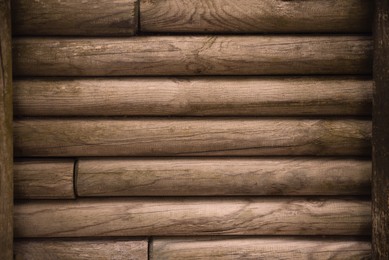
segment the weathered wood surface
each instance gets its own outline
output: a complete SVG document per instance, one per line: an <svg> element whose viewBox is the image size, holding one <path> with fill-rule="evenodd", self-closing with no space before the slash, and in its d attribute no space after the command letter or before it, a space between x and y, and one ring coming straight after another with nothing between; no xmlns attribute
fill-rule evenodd
<svg viewBox="0 0 389 260"><path fill-rule="evenodd" d="M291 237L238 237L234 238L212 237L198 238L154 238L152 242L151 260L166 259L224 259L254 259L288 259L292 260L299 259L337 259L341 260L348 259L371 259L371 245L370 241L363 240L350 237L340 238Z"/></svg>
<svg viewBox="0 0 389 260"><path fill-rule="evenodd" d="M37 1L31 0L12 0L12 10L13 30L14 34L23 35L68 35L72 36L77 35L82 35L86 36L91 35L112 35L110 36L132 35L136 33L138 26L138 5L137 0L63 0L41 0Z"/></svg>
<svg viewBox="0 0 389 260"><path fill-rule="evenodd" d="M50 160L46 159L32 160L25 159L21 160L17 160L14 165L14 186L15 198L20 199L70 199L75 198L73 178L74 166L74 161L69 159L65 160Z"/></svg>
<svg viewBox="0 0 389 260"><path fill-rule="evenodd" d="M40 157L53 156L61 157L88 156L217 156L244 155L248 156L263 155L369 155L371 148L371 121L363 119L310 119L294 118L290 119L278 118L223 118L201 119L192 118L112 119L89 119L76 118L72 119L14 119L14 147L16 156L36 156Z"/></svg>
<svg viewBox="0 0 389 260"><path fill-rule="evenodd" d="M371 231L371 204L369 198L305 198L301 197L271 198L256 198L138 198L92 199L66 200L26 201L15 203L15 237L77 237L122 236L151 236L204 235L369 235Z"/></svg>
<svg viewBox="0 0 389 260"><path fill-rule="evenodd" d="M373 5L372 1L360 0L321 0L299 1L267 0L242 0L238 1L230 0L140 0L140 22L142 32L219 33L231 33L292 32L369 32L371 28Z"/></svg>
<svg viewBox="0 0 389 260"><path fill-rule="evenodd" d="M21 76L101 76L172 75L214 75L307 74L370 74L372 63L372 42L370 36L148 36L150 37L115 38L16 38L13 43L14 57L14 74Z"/></svg>
<svg viewBox="0 0 389 260"><path fill-rule="evenodd" d="M15 243L14 260L35 259L78 260L89 260L93 259L102 260L110 259L121 260L148 260L148 241L144 239L143 240L125 239L111 239L97 240L83 240L49 239L43 239L36 240L26 239L16 240Z"/></svg>
<svg viewBox="0 0 389 260"><path fill-rule="evenodd" d="M10 9L10 0L0 0L0 259L5 260L11 260L13 256L12 254L13 248L13 176L12 119L12 77L11 32Z"/></svg>
<svg viewBox="0 0 389 260"><path fill-rule="evenodd" d="M374 259L389 259L389 127L389 74L388 76L389 67L389 2L382 0L375 0L376 9L375 12L374 35L374 44L375 48L374 57L374 82L375 84L373 98L373 131L374 135L373 142L373 165L372 188L372 203L373 225L372 237L373 253Z"/></svg>
<svg viewBox="0 0 389 260"><path fill-rule="evenodd" d="M78 163L76 187L78 196L203 196L226 195L370 195L371 162L367 160L353 159L317 159L309 158L287 159L283 158L261 159L235 159L81 159Z"/></svg>
<svg viewBox="0 0 389 260"><path fill-rule="evenodd" d="M259 116L278 115L282 116L289 115L371 115L372 89L372 81L368 78L361 77L357 78L343 77L285 77L281 78L245 77L205 77L203 78L124 78L104 79L100 78L76 79L58 78L20 79L14 81L14 111L15 115L32 116L83 116L150 115L158 116L163 115L227 116L234 115Z"/></svg>

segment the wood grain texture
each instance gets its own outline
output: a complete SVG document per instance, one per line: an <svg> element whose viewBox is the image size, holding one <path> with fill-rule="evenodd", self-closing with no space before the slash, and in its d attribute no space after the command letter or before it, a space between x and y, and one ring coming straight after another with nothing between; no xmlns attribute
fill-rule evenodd
<svg viewBox="0 0 389 260"><path fill-rule="evenodd" d="M26 239L16 240L15 244L14 259L16 260L39 259L74 260L88 260L92 259L103 260L109 259L122 260L148 260L148 240L120 239L111 239L97 240L83 240L49 239L38 240Z"/></svg>
<svg viewBox="0 0 389 260"><path fill-rule="evenodd" d="M275 74L279 75L288 74L370 74L372 69L372 42L370 36L148 36L150 37L117 38L16 38L13 43L15 75L22 76L99 76L174 75L248 75Z"/></svg>
<svg viewBox="0 0 389 260"><path fill-rule="evenodd" d="M14 169L14 186L15 198L20 199L70 199L75 198L73 178L74 164L74 160L66 159L68 160L56 160L40 159L38 160L20 159L15 162Z"/></svg>
<svg viewBox="0 0 389 260"><path fill-rule="evenodd" d="M295 119L273 118L264 119L256 118L222 118L202 119L190 118L114 119L88 119L77 118L73 119L20 119L14 120L14 143L15 155L24 157L33 156L45 157L50 156L64 157L87 156L222 156L290 155L369 155L371 147L371 121L362 119Z"/></svg>
<svg viewBox="0 0 389 260"><path fill-rule="evenodd" d="M317 159L309 158L287 159L283 158L261 159L235 159L82 159L78 162L77 187L76 186L78 196L203 196L226 195L370 195L371 162L367 160L345 159Z"/></svg>
<svg viewBox="0 0 389 260"><path fill-rule="evenodd" d="M15 115L32 116L144 116L177 115L200 116L225 116L238 115L242 116L329 115L371 115L372 87L372 81L368 78L332 77L285 77L281 78L257 77L205 77L201 78L90 78L86 79L66 78L38 78L20 79L14 81L14 111Z"/></svg>
<svg viewBox="0 0 389 260"><path fill-rule="evenodd" d="M60 0L41 0L37 1L27 0L12 0L13 24L13 30L14 34L23 35L68 35L72 36L76 35L93 36L99 35L122 36L134 35L138 27L138 5L137 0Z"/></svg>
<svg viewBox="0 0 389 260"><path fill-rule="evenodd" d="M359 0L345 0L341 1L331 0L290 1L278 0L242 0L238 1L230 0L140 0L140 22L142 32L216 33L260 33L265 32L269 33L302 32L369 32L371 28L373 6L371 1Z"/></svg>
<svg viewBox="0 0 389 260"><path fill-rule="evenodd" d="M389 77L388 73L389 69L389 5L388 1L376 0L375 4L374 43L375 48L374 55L374 80L373 131L374 135L373 142L373 164L372 187L372 203L373 225L372 239L373 251L373 259L389 259L389 131L388 127L389 123Z"/></svg>
<svg viewBox="0 0 389 260"><path fill-rule="evenodd" d="M285 198L196 198L139 198L91 199L38 201L20 202L15 205L15 237L71 237L134 236L225 235L369 235L371 231L371 221L370 200L362 198L318 198L289 197Z"/></svg>
<svg viewBox="0 0 389 260"><path fill-rule="evenodd" d="M179 259L195 259L199 260L204 259L228 260L237 259L288 259L292 260L299 259L336 259L340 260L347 259L371 259L371 242L351 237L339 238L294 237L238 237L236 238L210 237L198 238L154 238L152 242L152 260Z"/></svg>
<svg viewBox="0 0 389 260"><path fill-rule="evenodd" d="M0 259L5 260L11 260L13 248L13 157L12 120L13 116L12 101L12 66L11 41L10 0L0 0Z"/></svg>

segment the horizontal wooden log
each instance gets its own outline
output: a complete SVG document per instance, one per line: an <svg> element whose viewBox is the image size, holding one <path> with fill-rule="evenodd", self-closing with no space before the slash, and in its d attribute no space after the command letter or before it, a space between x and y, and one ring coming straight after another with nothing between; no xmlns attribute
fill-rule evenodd
<svg viewBox="0 0 389 260"><path fill-rule="evenodd" d="M14 188L15 198L20 199L68 199L75 198L73 178L74 166L74 160L41 160L16 160L14 167Z"/></svg>
<svg viewBox="0 0 389 260"><path fill-rule="evenodd" d="M122 239L96 240L67 240L63 239L37 240L15 240L14 259L16 260L31 259L36 259L77 260L83 260L98 259L103 260L107 259L124 260L148 260L148 240L127 240Z"/></svg>
<svg viewBox="0 0 389 260"><path fill-rule="evenodd" d="M85 199L62 201L25 201L17 203L14 212L15 237L75 237L126 236L159 236L200 235L369 235L371 222L370 201L366 198L316 198L288 197L286 198L182 198L148 198Z"/></svg>
<svg viewBox="0 0 389 260"><path fill-rule="evenodd" d="M25 0L13 0L12 5L13 33L20 35L86 35L108 35L112 36L119 35L132 35L136 33L138 25L138 5L137 0L60 0L41 0L37 1Z"/></svg>
<svg viewBox="0 0 389 260"><path fill-rule="evenodd" d="M239 33L286 32L367 32L371 30L373 7L372 1L358 0L345 0L341 1L331 0L293 1L269 0L242 0L238 1L230 0L161 0L157 1L149 0L140 0L140 20L142 32L219 33Z"/></svg>
<svg viewBox="0 0 389 260"><path fill-rule="evenodd" d="M341 119L286 119L231 118L227 119L222 118L202 119L184 118L176 119L172 118L136 119L88 119L76 118L74 119L20 119L14 120L14 147L16 156L37 156L41 157L52 156L62 157L85 156L187 156L206 155L210 156L241 155L251 156L262 155L369 155L371 147L371 121L367 120Z"/></svg>
<svg viewBox="0 0 389 260"><path fill-rule="evenodd" d="M325 77L307 78L283 77L285 78L231 77L206 78L124 78L104 79L100 78L86 79L66 79L60 78L20 79L14 81L14 109L16 115L31 116L99 116L134 115L138 116L149 115L157 116L164 115L211 116L216 115L222 116L239 115L253 116L283 115L371 115L372 83L369 78L354 78L342 77L331 78Z"/></svg>
<svg viewBox="0 0 389 260"><path fill-rule="evenodd" d="M250 237L228 238L219 237L207 238L198 238L154 238L152 244L152 259L221 259L288 259L292 260L299 259L336 259L340 260L347 259L371 259L371 245L370 241L349 237L343 238L287 237L280 238L278 237Z"/></svg>
<svg viewBox="0 0 389 260"><path fill-rule="evenodd" d="M370 36L148 36L150 37L116 38L16 38L13 42L14 71L16 76L106 76L167 75L246 75L275 74L279 75L288 74L370 74L372 69L372 44Z"/></svg>
<svg viewBox="0 0 389 260"><path fill-rule="evenodd" d="M198 196L227 195L369 195L370 193L371 162L367 160L343 159L314 159L310 158L296 159L273 158L273 159L141 159L81 159L78 164L77 175L77 195L82 196Z"/></svg>

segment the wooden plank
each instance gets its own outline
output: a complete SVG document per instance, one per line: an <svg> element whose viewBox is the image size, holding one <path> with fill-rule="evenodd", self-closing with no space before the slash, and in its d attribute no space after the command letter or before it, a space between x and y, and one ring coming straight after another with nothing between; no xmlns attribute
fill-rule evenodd
<svg viewBox="0 0 389 260"><path fill-rule="evenodd" d="M13 158L12 119L13 115L12 110L12 77L11 32L10 9L10 0L0 0L0 259L5 260L10 260L13 256L12 252L13 248Z"/></svg>
<svg viewBox="0 0 389 260"><path fill-rule="evenodd" d="M14 167L14 186L15 198L20 199L70 199L75 198L73 178L74 164L74 160L67 159L65 160L50 160L46 159L32 160L25 159L23 160L16 160Z"/></svg>
<svg viewBox="0 0 389 260"><path fill-rule="evenodd" d="M238 1L230 0L198 0L194 1L188 0L140 0L140 20L142 32L209 33L268 33L325 32L370 32L371 28L373 5L372 1L358 0L345 0L341 1L331 0L291 1L269 0L242 0Z"/></svg>
<svg viewBox="0 0 389 260"><path fill-rule="evenodd" d="M374 81L375 85L374 89L373 118L373 165L372 188L372 199L373 229L372 235L373 255L373 259L389 259L389 156L389 132L388 128L389 122L389 77L388 73L389 69L389 22L388 18L389 14L389 5L388 1L377 0L375 3L374 44L375 48L374 55Z"/></svg>
<svg viewBox="0 0 389 260"><path fill-rule="evenodd" d="M148 260L148 241L144 239L140 240L128 239L114 239L97 240L77 240L55 239L33 240L31 239L15 240L15 260L32 259L36 259L79 260L87 260L94 259L103 260L107 259L124 260Z"/></svg>
<svg viewBox="0 0 389 260"><path fill-rule="evenodd" d="M152 242L152 259L220 259L288 259L292 260L297 259L337 259L341 260L346 259L371 259L371 242L353 237L337 238L295 237L237 237L239 238L207 237L203 238L197 237L195 238L154 238Z"/></svg>
<svg viewBox="0 0 389 260"><path fill-rule="evenodd" d="M175 75L232 75L291 74L370 74L372 66L372 42L370 36L150 36L146 37L119 38L16 38L13 43L15 75L22 76L98 76Z"/></svg>
<svg viewBox="0 0 389 260"><path fill-rule="evenodd" d="M74 118L72 119L20 119L14 120L14 147L16 156L37 156L41 157L52 156L63 157L86 156L209 156L243 155L247 156L266 155L369 155L371 148L371 120L359 119L318 119L252 118L220 118L204 119L188 118L100 119L90 119Z"/></svg>
<svg viewBox="0 0 389 260"><path fill-rule="evenodd" d="M227 195L370 195L371 162L367 160L353 159L322 159L304 158L290 159L280 158L262 159L171 159L81 159L78 163L76 187L78 196L204 196Z"/></svg>
<svg viewBox="0 0 389 260"><path fill-rule="evenodd" d="M112 236L156 236L203 235L369 235L371 231L371 204L369 198L305 198L301 197L271 198L258 198L138 198L92 199L66 200L24 201L15 204L15 212L14 216L16 237L89 237Z"/></svg>
<svg viewBox="0 0 389 260"><path fill-rule="evenodd" d="M133 35L136 33L138 25L138 0L63 0L59 1L55 0L41 0L37 1L25 0L12 0L12 7L13 33L19 35L68 35L72 36L77 35L91 36L104 35L114 36Z"/></svg>
<svg viewBox="0 0 389 260"><path fill-rule="evenodd" d="M112 79L100 78L77 79L73 78L40 78L20 79L14 81L14 111L15 115L32 116L133 116L154 115L152 116L169 115L208 116L224 116L239 115L244 116L295 115L371 115L372 87L372 81L368 78L360 77L356 78L344 77L285 77L281 78L245 77L206 77L204 78L116 78Z"/></svg>

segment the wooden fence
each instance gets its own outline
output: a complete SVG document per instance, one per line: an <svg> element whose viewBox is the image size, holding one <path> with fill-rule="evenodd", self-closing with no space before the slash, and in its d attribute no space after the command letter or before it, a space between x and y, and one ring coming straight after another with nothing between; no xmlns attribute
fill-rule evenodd
<svg viewBox="0 0 389 260"><path fill-rule="evenodd" d="M68 0L60 1L0 0L1 28L1 79L0 130L1 150L0 259L250 259L271 258L294 259L389 259L388 196L389 187L388 138L388 64L389 40L387 36L389 5L385 1L337 0L285 1L277 0L197 0ZM12 67L11 62L11 12L12 16Z"/></svg>

